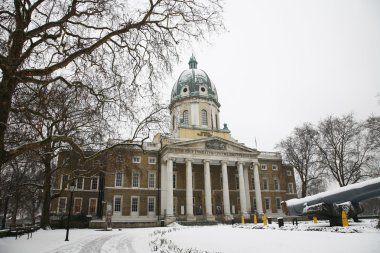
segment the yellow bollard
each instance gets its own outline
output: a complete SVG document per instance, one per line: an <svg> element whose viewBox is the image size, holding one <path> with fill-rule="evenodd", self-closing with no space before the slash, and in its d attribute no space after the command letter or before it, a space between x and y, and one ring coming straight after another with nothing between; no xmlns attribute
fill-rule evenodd
<svg viewBox="0 0 380 253"><path fill-rule="evenodd" d="M317 224L318 220L316 216L314 216L313 219L314 224Z"/></svg>
<svg viewBox="0 0 380 253"><path fill-rule="evenodd" d="M267 217L265 212L263 218L264 226L268 225L267 224Z"/></svg>
<svg viewBox="0 0 380 253"><path fill-rule="evenodd" d="M243 214L241 217L241 223L244 224L245 224L245 218Z"/></svg>
<svg viewBox="0 0 380 253"><path fill-rule="evenodd" d="M347 227L349 226L348 221L347 215L345 211L343 209L342 212L342 225L343 227Z"/></svg>
<svg viewBox="0 0 380 253"><path fill-rule="evenodd" d="M254 214L254 224L257 224L257 216L258 215Z"/></svg>

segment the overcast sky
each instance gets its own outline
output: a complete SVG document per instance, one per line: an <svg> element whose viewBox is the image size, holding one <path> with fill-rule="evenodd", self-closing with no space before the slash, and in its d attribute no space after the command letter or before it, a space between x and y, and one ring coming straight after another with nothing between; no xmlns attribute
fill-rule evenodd
<svg viewBox="0 0 380 253"><path fill-rule="evenodd" d="M212 45L194 45L193 51L198 61L198 67L207 72L217 89L221 106L221 123L227 123L233 137L251 147L255 146L254 141L256 136L259 151L274 151L275 144L291 133L294 127L301 125L305 122L317 123L329 115L339 115L353 113L359 119L364 119L372 114L380 115L380 70L380 1L352 0L294 0L290 1L280 0L225 0L225 22L228 32L212 38ZM172 78L168 78L167 91L168 97L176 78L186 67L192 51L183 54L181 62L175 70Z"/></svg>

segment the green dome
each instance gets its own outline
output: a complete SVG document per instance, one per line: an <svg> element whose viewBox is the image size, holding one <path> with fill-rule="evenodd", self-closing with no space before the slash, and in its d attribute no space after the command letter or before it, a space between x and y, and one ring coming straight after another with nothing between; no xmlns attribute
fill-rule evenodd
<svg viewBox="0 0 380 253"><path fill-rule="evenodd" d="M213 100L219 107L217 92L215 87L211 80L205 71L197 68L197 62L194 56L192 56L189 61L189 68L181 73L178 79L175 83L172 90L171 99L171 104L179 100L190 97L197 97L204 98Z"/></svg>

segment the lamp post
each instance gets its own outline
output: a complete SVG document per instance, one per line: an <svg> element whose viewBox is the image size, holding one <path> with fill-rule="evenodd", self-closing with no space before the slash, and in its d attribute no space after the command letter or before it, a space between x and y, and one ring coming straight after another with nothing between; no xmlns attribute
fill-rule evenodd
<svg viewBox="0 0 380 253"><path fill-rule="evenodd" d="M73 199L73 195L75 188L75 184L71 184L69 188L70 190L70 197L69 210L66 226L66 236L65 241L69 241L68 237L69 233L70 221L72 205Z"/></svg>

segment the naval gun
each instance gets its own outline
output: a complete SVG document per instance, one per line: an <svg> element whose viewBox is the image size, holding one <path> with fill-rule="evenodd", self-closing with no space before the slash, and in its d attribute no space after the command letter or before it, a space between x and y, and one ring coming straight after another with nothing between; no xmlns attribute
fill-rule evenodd
<svg viewBox="0 0 380 253"><path fill-rule="evenodd" d="M356 221L358 221L358 215L364 211L360 204L361 200L362 201L380 196L380 177L377 178L335 189L299 199L290 199L281 203L282 209L285 214L291 216L301 216L316 217L319 219L329 219L331 227L332 226L342 225L341 215L343 210L346 212L348 218L352 218Z"/></svg>

